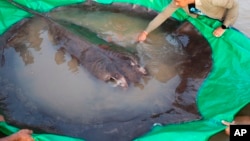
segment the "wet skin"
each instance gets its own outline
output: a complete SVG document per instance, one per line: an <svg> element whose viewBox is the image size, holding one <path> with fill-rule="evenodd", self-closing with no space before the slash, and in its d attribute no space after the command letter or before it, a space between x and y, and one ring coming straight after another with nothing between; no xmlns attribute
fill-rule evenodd
<svg viewBox="0 0 250 141"><path fill-rule="evenodd" d="M54 43L60 46L66 50L70 54L77 58L81 65L88 70L91 74L97 78L106 82L110 81L114 81L116 85L126 88L132 83L138 83L143 76L147 74L145 69L138 64L139 61L137 56L125 50L119 51L112 50L112 48L106 45L98 44L89 41L81 37L80 37L68 30L60 24L48 21L50 34L52 35ZM91 31L82 27L86 34ZM122 48L121 46L117 48Z"/></svg>

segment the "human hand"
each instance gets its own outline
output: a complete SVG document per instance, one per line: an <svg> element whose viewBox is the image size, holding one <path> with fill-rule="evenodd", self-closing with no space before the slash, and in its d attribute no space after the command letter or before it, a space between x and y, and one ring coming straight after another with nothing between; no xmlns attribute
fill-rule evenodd
<svg viewBox="0 0 250 141"><path fill-rule="evenodd" d="M13 134L5 138L6 140L7 141L34 141L34 140L31 135L33 132L32 130L26 129L22 129L16 133Z"/></svg>
<svg viewBox="0 0 250 141"><path fill-rule="evenodd" d="M216 37L221 37L224 33L226 29L221 28L223 27L218 27L218 28L214 30L213 35Z"/></svg>
<svg viewBox="0 0 250 141"><path fill-rule="evenodd" d="M148 33L145 31L144 31L140 33L137 39L137 41L141 42L146 40Z"/></svg>
<svg viewBox="0 0 250 141"><path fill-rule="evenodd" d="M222 120L221 122L223 122L221 123L227 126L225 130L226 135L230 135L230 125L234 125L235 123L235 121L230 122L232 123Z"/></svg>
<svg viewBox="0 0 250 141"><path fill-rule="evenodd" d="M250 116L245 116L241 115L243 116L236 116L234 120L235 121L229 122L223 120L221 121L222 123L223 124L227 126L226 130L225 128L225 133L228 135L230 135L230 125L250 125Z"/></svg>
<svg viewBox="0 0 250 141"><path fill-rule="evenodd" d="M3 121L5 121L4 117L1 115L0 116L0 122Z"/></svg>

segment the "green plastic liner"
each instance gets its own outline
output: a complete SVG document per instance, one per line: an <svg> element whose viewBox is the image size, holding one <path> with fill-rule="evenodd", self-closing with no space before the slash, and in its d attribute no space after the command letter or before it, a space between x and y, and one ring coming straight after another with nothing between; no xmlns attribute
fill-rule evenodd
<svg viewBox="0 0 250 141"><path fill-rule="evenodd" d="M225 129L225 126L221 124L221 120L232 121L236 113L245 106L250 103L250 53L250 39L245 35L235 29L231 28L226 31L222 37L218 38L213 36L212 33L215 28L222 24L218 21L201 16L197 19L188 16L181 8L173 14L173 17L181 21L186 20L190 21L201 33L208 41L212 49L212 55L213 63L212 70L198 91L197 102L197 106L203 118L202 120L184 123L161 126L156 126L148 133L141 137L136 138L135 141L161 141L165 140L174 141L206 141L213 135ZM0 34L4 33L9 27L23 18L30 16L29 14L12 6L4 0L0 0ZM30 8L40 12L47 12L53 8L59 6L84 2L83 0L14 0ZM141 5L159 12L163 10L170 1L171 0L97 0L95 1L104 4L110 4L114 2L121 2ZM77 139L68 137L49 134L33 134L33 136L36 141L78 141L81 139ZM0 122L0 131L8 135L16 132L20 130L7 124L4 122Z"/></svg>

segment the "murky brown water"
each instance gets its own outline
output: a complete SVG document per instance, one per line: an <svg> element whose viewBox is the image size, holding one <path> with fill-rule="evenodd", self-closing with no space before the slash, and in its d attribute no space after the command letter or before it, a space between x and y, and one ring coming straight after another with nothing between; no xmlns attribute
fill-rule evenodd
<svg viewBox="0 0 250 141"><path fill-rule="evenodd" d="M132 86L128 91L122 91L118 88L113 88L111 84L106 84L92 78L86 70L77 64L76 60L69 55L61 50L50 41L50 37L45 23L39 19L34 19L24 28L20 31L20 35L9 43L10 47L5 49L6 62L4 66L0 71L1 75L0 80L2 89L7 93L15 92L18 96L18 100L27 101L27 95L33 102L25 103L34 109L42 107L42 111L53 116L58 119L65 118L72 120L77 123L82 123L123 122L139 117L143 115L149 117L155 114L173 110L184 113L195 119L197 115L180 108L172 107L180 95L176 95L176 88L181 84L181 78L178 74L174 66L185 59L185 53L179 48L166 42L165 37L166 33L159 29L150 35L148 42L140 44L135 44L135 39L137 35L146 25L149 21L144 19L130 17L119 13L99 12L86 12L73 9L70 11L63 11L52 14L52 17L71 21L78 25L90 27L98 36L110 42L114 42L122 46L136 48L140 55L142 62L148 69L152 77L148 80L144 80L144 86ZM249 26L249 20L247 20L247 5L240 10L240 18L234 26L249 36L250 31ZM189 78L189 80L194 82L187 95L188 99L184 105L189 105L194 104L197 91L203 78ZM240 1L240 5L245 5L250 2L244 1ZM17 117L20 112L14 112ZM129 113L129 116L124 116L124 113ZM183 117L186 121L190 118ZM178 118L175 122L181 121Z"/></svg>
<svg viewBox="0 0 250 141"><path fill-rule="evenodd" d="M8 60L13 60L12 64L8 64L3 68L7 71L16 74L16 80L22 89L34 99L39 99L39 103L47 109L54 110L65 116L65 115L71 118L80 116L82 120L88 120L85 122L90 122L94 117L99 118L103 116L108 116L112 117L112 111L108 111L111 109L123 112L125 110L131 113L143 111L149 113L160 105L160 109L164 109L173 103L175 95L175 89L181 81L174 68L161 61L167 59L165 54L173 51L166 43L160 32L159 36L156 32L157 42L150 44L157 44L158 46L147 45L144 51L148 53L143 55L152 58L146 64L150 72L156 76L149 81L146 81L144 87L132 87L128 90L122 91L118 88L113 88L111 83L110 85L94 79L81 67L76 62L69 54L65 54L56 46L50 41L46 25L41 19L34 19L27 24L22 30L18 36L9 42L10 47L5 50L5 55L13 58ZM75 21L79 21L88 25L97 32L109 40L116 40L124 46L129 46L137 33L138 33L140 24L147 22L140 20L132 19L121 14L117 14L96 12L91 12L87 14L82 13L86 18L75 16ZM117 30L113 24L121 25L128 29L132 26L124 22L114 20L118 17L124 21L130 22L133 20L134 25L138 23L138 27L133 27L137 30L132 30L126 31L122 29ZM62 12L65 17L73 17ZM124 39L114 39L120 36ZM102 21L97 24L96 19ZM174 60L169 64L175 64ZM16 68L13 70L7 70L11 68ZM123 36L122 33L129 36ZM138 44L138 47L143 46ZM104 30L104 32L97 31ZM74 16L76 14L72 12ZM84 93L84 99L82 96Z"/></svg>

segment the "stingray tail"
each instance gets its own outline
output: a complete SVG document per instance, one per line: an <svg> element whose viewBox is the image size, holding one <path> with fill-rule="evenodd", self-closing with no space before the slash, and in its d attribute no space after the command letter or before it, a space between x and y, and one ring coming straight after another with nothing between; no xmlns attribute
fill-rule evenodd
<svg viewBox="0 0 250 141"><path fill-rule="evenodd" d="M50 18L44 14L42 14L34 10L27 8L29 7L23 6L23 5L16 2L12 0L8 0L8 2L14 6L27 12L33 15L39 16L45 18Z"/></svg>

